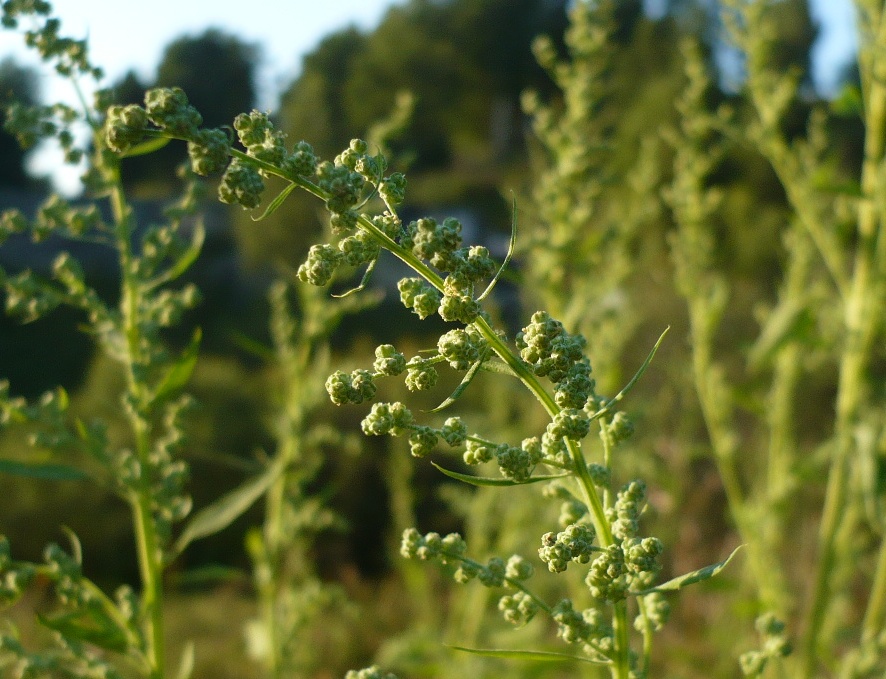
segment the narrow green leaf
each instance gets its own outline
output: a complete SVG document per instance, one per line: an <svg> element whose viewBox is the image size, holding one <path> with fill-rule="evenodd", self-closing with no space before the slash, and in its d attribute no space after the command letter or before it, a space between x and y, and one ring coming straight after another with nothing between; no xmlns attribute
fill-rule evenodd
<svg viewBox="0 0 886 679"><path fill-rule="evenodd" d="M258 217L252 217L252 221L262 221L274 213L283 203L288 196L297 186L295 183L291 183L281 191L268 206L264 212Z"/></svg>
<svg viewBox="0 0 886 679"><path fill-rule="evenodd" d="M592 421L610 412L613 406L623 399L638 381L648 367L662 343L666 334L670 329L669 325L661 334L654 346L641 366L632 378L618 394L608 401L605 406L591 416Z"/></svg>
<svg viewBox="0 0 886 679"><path fill-rule="evenodd" d="M270 466L262 473L249 479L237 488L231 491L195 514L183 530L175 545L174 554L180 554L192 541L215 534L227 527L250 508L276 480L282 471L282 465L275 464Z"/></svg>
<svg viewBox="0 0 886 679"><path fill-rule="evenodd" d="M594 659L555 652L522 650L494 649L474 649L457 646L448 646L454 650L460 651L482 656L521 660L525 661L529 660L551 662L575 661L600 665L609 665L608 661Z"/></svg>
<svg viewBox="0 0 886 679"><path fill-rule="evenodd" d="M197 327L189 345L178 359L167 371L155 389L154 398L158 400L181 389L189 380L197 361L202 333Z"/></svg>
<svg viewBox="0 0 886 679"><path fill-rule="evenodd" d="M152 153L166 146L172 139L169 137L154 137L138 144L132 147L121 156L125 158L135 157Z"/></svg>
<svg viewBox="0 0 886 679"><path fill-rule="evenodd" d="M508 250L505 258L500 268L483 293L476 300L481 301L491 293L500 277L505 270L511 259L516 249L517 233L517 211L516 198L514 197L512 203L512 226Z"/></svg>
<svg viewBox="0 0 886 679"><path fill-rule="evenodd" d="M743 545L739 545L725 560L683 575L651 588L638 592L631 592L635 595L644 595L656 592L668 592L677 591L689 585L697 583L714 577L724 569L736 555Z"/></svg>
<svg viewBox="0 0 886 679"><path fill-rule="evenodd" d="M166 271L163 277L164 281L169 281L174 280L186 272L198 257L202 249L205 239L206 232L202 221L198 221L193 231L190 245L182 254L171 268Z"/></svg>
<svg viewBox="0 0 886 679"><path fill-rule="evenodd" d="M0 473L4 473L24 477L56 481L81 480L90 478L89 474L73 467L59 464L27 463L4 459L0 459Z"/></svg>
<svg viewBox="0 0 886 679"><path fill-rule="evenodd" d="M332 297L340 299L347 297L355 293L360 292L365 289L371 278L373 272L378 261L378 257L369 262L359 285L346 291L345 293L331 295Z"/></svg>
<svg viewBox="0 0 886 679"><path fill-rule="evenodd" d="M440 472L454 479L476 486L492 486L503 487L523 485L545 481L549 481L569 475L569 473L546 475L531 476L526 481L517 481L503 477L479 477L448 470L433 462L430 463L440 471Z"/></svg>
<svg viewBox="0 0 886 679"><path fill-rule="evenodd" d="M434 413L439 412L454 403L464 392L480 370L488 355L483 356L471 366L460 383L449 397L436 407L425 412Z"/></svg>
<svg viewBox="0 0 886 679"><path fill-rule="evenodd" d="M89 643L108 650L119 652L124 652L128 647L128 640L125 631L119 628L111 618L106 616L98 609L79 609L69 613L50 615L37 614L38 621L46 627L60 633L66 637Z"/></svg>

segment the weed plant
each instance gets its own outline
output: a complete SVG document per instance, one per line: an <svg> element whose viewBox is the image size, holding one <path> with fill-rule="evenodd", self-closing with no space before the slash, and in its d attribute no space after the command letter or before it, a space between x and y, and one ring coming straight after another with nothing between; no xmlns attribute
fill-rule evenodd
<svg viewBox="0 0 886 679"><path fill-rule="evenodd" d="M177 528L190 511L180 451L184 441L185 384L197 358L199 333L182 352L168 350L162 335L198 297L192 286L173 287L199 254L202 230L185 228L185 217L197 207L199 177L218 177L218 199L268 217L297 189L323 203L330 231L296 270L299 282L322 288L355 269L364 273L344 298L362 296L384 251L411 270L397 285L401 303L423 320L436 316L448 325L429 349L408 354L388 342L377 347L371 365L325 376L325 390L335 406L370 408L360 424L366 436L395 436L415 458L430 458L443 475L480 489L464 506L470 539L406 526L398 548L403 558L434 563L457 584L485 588L479 602L493 597L505 622L522 629L540 617L564 644L555 651L545 642L478 648L475 633L455 645L459 653L520 663L571 662L578 672L624 679L649 676L655 635L667 622L670 594L720 573L731 558L661 582L663 541L646 532L647 481L624 476L617 451L634 430L623 404L664 339L663 334L631 378L618 386L596 384L575 299L604 300L625 283L637 230L657 207L641 205L606 215L601 233L587 233L605 182L582 183L606 171L605 148L587 148L600 129L593 115L605 93L607 25L615 3L579 2L573 10L569 62L558 62L542 41L537 54L565 91L562 113L527 100L553 165L533 196L537 211L554 237L533 245L529 270L548 309L534 312L515 335L497 327L490 295L517 246L516 214L508 257L495 263L484 246L463 245L457 219L400 221L407 183L377 148L357 138L333 160L321 160L305 140L291 145L265 112L243 112L229 128L206 128L180 88L150 89L143 105L113 106L101 92L94 107L12 107L9 124L25 144L56 136L72 163L81 159L70 125L82 119L94 133L86 186L95 201L107 201L109 218L96 206L80 209L54 197L33 220L6 212L2 232L95 239L118 252L121 272L120 304L109 307L88 285L74 259L62 254L47 279L29 272L6 279L8 309L28 321L63 303L83 310L101 350L119 362L127 378L121 405L130 425L130 442L114 446L100 423L67 422L65 392L55 391L34 405L0 392L2 423L31 423L38 449L78 449L91 461L86 467L2 461L2 471L58 479L88 475L118 493L131 510L141 582L109 596L83 575L82 555L73 534L69 552L51 545L42 564L15 560L6 541L0 542L3 602L12 604L38 576L52 582L60 609L39 619L53 634L53 647L32 652L9 628L0 638L0 664L15 676L166 677L163 571L192 541L221 530L262 496L267 520L248 538L260 606L251 634L270 677L306 671L313 661L297 644L307 627L305 602L320 590L307 559L308 537L329 515L305 492L319 465L308 424L330 329L346 305L301 292L305 320L299 325L286 312L288 288L275 288L273 328L285 380L276 453L260 473ZM674 161L662 199L676 224L669 243L677 286L689 309L692 380L735 525L747 549L746 587L754 601L760 647L741 656L741 669L748 676L879 676L884 672L886 568L882 536L883 391L872 375L882 350L886 273L884 161L886 10L873 0L862 0L861 87L855 97L868 132L860 177L846 185L829 164L824 114L813 112L805 138L789 140L781 128L786 109L798 96L798 78L766 67L774 39L767 18L770 1L734 2L723 16L747 58L751 123L726 109L708 112L706 68L697 47L686 45L687 82L679 126L662 132ZM729 301L728 281L717 269L710 225L720 205L710 177L730 144L751 144L771 162L795 213L785 230L784 277L775 304L760 311L761 335L747 356L749 366L769 378L756 407L755 439L746 440L736 414L749 397L732 386L714 340ZM137 228L120 182L119 165L128 156L150 152L172 141L187 144L186 192L163 227ZM487 516L494 497L524 497L539 487L538 497L560 514L538 537L533 555L496 553ZM61 74L97 78L83 42L64 39L42 0L6 0L3 24L36 21L26 38ZM462 403L481 372L499 395L519 385L546 422L520 440L496 427L478 433L473 428L494 419L465 410L464 416L439 414ZM837 375L833 434L808 461L801 457L796 424L808 360ZM444 370L457 374L458 386L431 409L376 398L384 380L401 377L409 397L435 389ZM790 506L820 490L825 502L815 546L792 541ZM607 360L614 361L625 336L605 313L583 329L602 335ZM814 555L817 572L801 598L789 564ZM654 183L655 167L642 160L633 183L641 194ZM870 593L858 617L848 597L858 586ZM346 674L351 679L394 676L375 666ZM595 257L600 279L583 273L584 255ZM189 677L194 656L186 652L176 676ZM264 187L272 178L286 187L271 198ZM401 487L400 517L408 517L409 493ZM554 580L535 572L536 555Z"/></svg>

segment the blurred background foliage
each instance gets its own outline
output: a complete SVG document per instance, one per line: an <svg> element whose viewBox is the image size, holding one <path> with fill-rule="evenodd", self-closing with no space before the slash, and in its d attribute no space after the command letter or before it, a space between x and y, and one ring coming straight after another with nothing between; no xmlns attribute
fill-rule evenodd
<svg viewBox="0 0 886 679"><path fill-rule="evenodd" d="M564 105L557 84L532 51L536 36L549 36L554 58L566 57L567 0L412 0L392 8L371 32L349 27L324 38L304 59L298 76L283 89L275 118L292 140L306 139L327 159L395 111L398 97L410 92L411 110L387 149L409 181L404 219L452 213L464 217L468 239L480 239L502 257L516 200L520 251L511 278L531 284L539 274L532 244L546 239L545 204L539 201L538 183L552 159L520 102L528 90L555 112ZM685 83L680 43L687 35L699 39L716 80L707 95L711 108L725 101L741 116L748 107L732 86L740 67L730 56L711 2L670 0L652 17L638 0L620 0L604 54L589 132L599 140L600 158L588 160L589 186L597 193L577 198L593 206L575 237L588 251L582 274L592 290L599 258L633 206L646 206L625 246L630 265L606 295L573 298L566 325L587 333L597 376L611 392L639 365L658 333L669 324L674 330L628 406L639 434L626 453L625 474L636 471L651 480L656 533L668 547L667 571L682 572L719 559L734 541L690 379L685 305L675 288L666 240L673 228L657 188L667 179L671 150L656 141L664 128L678 124L674 102ZM215 206L205 213L210 238L192 274L205 300L171 340L184 342L198 324L207 340L191 387L200 405L191 427L192 490L197 507L238 484L254 460L273 445L274 371L255 348L269 345L266 292L272 279L289 276L322 229L319 205L296 191L282 208L259 224L247 212ZM396 535L417 514L420 528L442 531L471 523L458 509L465 497L425 464L408 465L396 443L372 439L359 457L331 450L316 483L347 526L318 538L315 553L322 577L343 583L357 602L377 597L398 602L404 587L418 597L420 575L394 561ZM738 353L757 336L756 309L775 300L788 207L781 187L765 160L749 147L731 146L710 179L724 194L713 224L718 268L729 278L734 295L716 341L738 387L760 378L738 371ZM38 558L45 542L59 539L58 526L68 525L80 536L92 577L110 584L133 579L134 564L127 559L128 527L112 496L95 495L76 483L32 484L17 480L0 493L0 531L10 536L20 558ZM77 315L61 311L28 327L0 318L0 374L9 378L14 393L32 396L57 383L72 392L75 413L116 420L115 374L77 331ZM212 29L168 44L152 83L131 73L114 85L118 102L139 102L146 87L180 85L210 125L226 124L256 102L255 68L259 49L235 36ZM837 178L853 176L860 164L863 131L854 113L830 104L812 85L809 54L818 33L805 0L784 0L775 7L780 40L773 56L777 70L800 69L805 83L785 125L788 136L804 135L810 111L825 107ZM334 364L365 365L378 342L427 346L430 332L401 308L389 285L397 274L378 271L379 285L389 284L380 310L348 316L333 337ZM184 147L174 145L128 163L125 180L146 213L175 186L175 166L184 159ZM0 130L0 207L37 204L47 183L25 172L26 154ZM262 520L259 508L222 534L192 546L180 567L182 572L211 565L246 567L243 532ZM708 589L682 597L672 635L683 637L678 645L701 635L719 594ZM832 409L833 374L810 383L800 436L813 443ZM480 379L458 406L507 430L526 418L527 406L493 409ZM540 286L528 285L519 298L506 283L501 296L501 317L521 324L539 305L558 305ZM8 60L0 62L0 102L40 100L29 71ZM361 652L370 653L382 635L410 625L410 609L380 613L375 634L363 629L355 651L331 669L340 674ZM697 676L698 666L729 673L732 658L671 658L672 676ZM358 431L362 411L327 407L314 414L344 431ZM0 254L7 271L52 259L6 246ZM113 297L116 271L98 256L87 271ZM0 441L2 457L18 455L22 434L8 433ZM235 579L227 585L225 597L248 587ZM422 608L427 629L442 624ZM211 676L249 676L217 668ZM849 67L843 84L851 86L857 71ZM644 169L648 176L632 183L625 179ZM530 530L529 551L538 537Z"/></svg>

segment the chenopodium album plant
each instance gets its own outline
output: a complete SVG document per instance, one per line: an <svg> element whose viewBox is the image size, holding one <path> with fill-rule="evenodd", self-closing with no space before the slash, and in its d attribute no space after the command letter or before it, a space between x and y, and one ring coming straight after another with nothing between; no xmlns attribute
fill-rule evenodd
<svg viewBox="0 0 886 679"><path fill-rule="evenodd" d="M438 561L454 568L453 575L459 583L476 579L486 586L504 589L499 605L506 619L520 626L542 612L553 620L562 639L582 650L578 658L608 667L614 677L644 676L648 667L652 634L665 621L667 606L663 594L719 573L726 561L656 585L663 545L657 538L643 535L639 521L645 508L645 484L637 479L613 490L612 450L632 429L625 414L616 409L653 355L621 392L610 398L597 395L583 336L574 335L543 310L534 314L528 324L512 339L494 327L483 307L501 271L483 246L462 247L458 220L425 218L403 225L396 212L405 195L405 178L399 173L387 174L386 160L358 139L332 161L321 161L304 140L290 147L266 114L256 111L239 115L233 124L242 151L223 129L200 129L198 115L181 90L160 88L147 92L144 106L111 107L104 129L106 145L121 155L152 139L174 138L186 141L194 173L224 172L218 192L222 201L253 209L262 203L265 177L276 176L289 183L262 213L268 215L297 187L325 202L331 229L331 241L313 246L297 277L319 287L328 284L341 266L367 268L358 290L365 286L382 250L387 250L410 267L415 275L399 281L400 300L423 320L435 314L455 326L440 337L434 350L408 358L388 343L376 348L374 365L347 373L336 370L325 383L331 399L336 405L357 404L374 399L380 378L404 376L409 391L430 390L436 383L441 365L466 374L459 387L434 412L454 402L482 369L517 379L534 395L551 420L545 431L519 442L496 442L471 433L462 418L450 417L438 426L420 423L405 403L375 403L361 425L365 434L407 437L413 456L427 457L441 441L460 452L468 465L497 462L501 476L487 479L445 470L448 475L470 483L504 486L554 481L556 501L569 504L567 524L540 537L539 558L553 573L582 568L588 601L545 601L532 591L533 561L518 555L481 561L472 557L462 536L406 530L401 550L404 557ZM584 444L593 427L598 427L602 444L593 459ZM639 648L631 649L631 621L641 637ZM509 655L507 650L471 649L476 652ZM377 199L383 206L375 215L367 211Z"/></svg>

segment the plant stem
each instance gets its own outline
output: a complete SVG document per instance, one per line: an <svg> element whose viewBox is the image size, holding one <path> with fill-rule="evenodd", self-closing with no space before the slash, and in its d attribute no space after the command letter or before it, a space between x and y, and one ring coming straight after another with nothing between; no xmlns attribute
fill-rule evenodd
<svg viewBox="0 0 886 679"><path fill-rule="evenodd" d="M142 589L142 610L146 620L144 653L148 661L151 679L163 679L165 664L165 634L163 614L163 556L152 507L150 464L150 425L145 412L145 388L141 378L137 374L136 367L143 362L139 319L140 307L140 286L134 275L132 245L133 221L132 212L126 201L119 173L119 167L100 157L101 167L112 177L110 197L121 266L121 323L127 350L126 357L127 398L132 405L126 411L134 437L135 451L143 473L137 486L129 491L129 501L132 511Z"/></svg>

